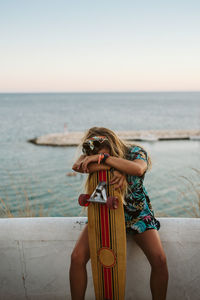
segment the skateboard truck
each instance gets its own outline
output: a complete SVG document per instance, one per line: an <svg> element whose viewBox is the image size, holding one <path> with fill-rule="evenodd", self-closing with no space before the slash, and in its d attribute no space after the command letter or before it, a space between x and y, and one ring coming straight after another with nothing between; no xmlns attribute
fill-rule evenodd
<svg viewBox="0 0 200 300"><path fill-rule="evenodd" d="M106 189L106 182L102 181L103 182L99 182L96 188L92 194L90 198L91 199L88 199L89 202L93 202L97 203L106 204L107 200Z"/></svg>
<svg viewBox="0 0 200 300"><path fill-rule="evenodd" d="M81 194L78 199L80 206L87 206L91 203L89 202L104 204L110 209L117 208L118 206L118 198L111 196L107 197L106 188L107 185L106 182L102 181L103 182L99 182L96 188L93 192L91 196L88 194Z"/></svg>

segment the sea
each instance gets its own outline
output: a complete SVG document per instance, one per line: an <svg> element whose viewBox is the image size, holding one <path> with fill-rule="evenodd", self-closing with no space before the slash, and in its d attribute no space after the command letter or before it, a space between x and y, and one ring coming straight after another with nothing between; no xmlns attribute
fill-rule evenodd
<svg viewBox="0 0 200 300"><path fill-rule="evenodd" d="M85 216L87 212L78 205L78 195L84 192L84 183L87 175L78 173L74 176L68 176L72 171L72 165L79 154L77 147L63 147L41 146L32 144L27 140L48 134L76 131L85 131L92 126L104 126L115 131L122 130L143 130L200 129L200 92L136 92L130 93L99 92L95 93L34 93L0 94L0 217L46 217ZM145 174L144 185L150 198L156 217L200 217L200 140L172 140L170 141L143 141L139 142L148 152L152 160L152 169Z"/></svg>

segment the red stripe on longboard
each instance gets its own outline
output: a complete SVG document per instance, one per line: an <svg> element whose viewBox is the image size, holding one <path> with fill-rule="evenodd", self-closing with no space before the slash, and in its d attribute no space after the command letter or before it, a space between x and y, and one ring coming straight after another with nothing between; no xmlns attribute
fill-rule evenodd
<svg viewBox="0 0 200 300"><path fill-rule="evenodd" d="M109 232L110 234L109 221L109 214L107 206L105 206L105 210L106 224L106 237L107 247L110 248L110 236ZM112 294L112 284L111 269L107 269L108 281L108 285L109 289L108 294L108 299L113 299ZM107 172L105 171L103 171L103 179L106 183L108 179L107 176Z"/></svg>
<svg viewBox="0 0 200 300"><path fill-rule="evenodd" d="M108 209L106 205L101 205L101 210L100 208L101 216L101 222L102 242L102 247L106 247L110 248L110 243L109 224L109 214ZM105 297L107 299L113 300L112 289L112 280L111 269L105 268L103 268L104 276ZM106 171L100 171L99 174L99 180L107 182L107 175Z"/></svg>
<svg viewBox="0 0 200 300"><path fill-rule="evenodd" d="M105 247L105 239L106 241L105 236L105 232L104 227L105 227L104 223L105 225L104 218L103 206L102 204L100 208L101 220L101 229L102 243L102 247Z"/></svg>

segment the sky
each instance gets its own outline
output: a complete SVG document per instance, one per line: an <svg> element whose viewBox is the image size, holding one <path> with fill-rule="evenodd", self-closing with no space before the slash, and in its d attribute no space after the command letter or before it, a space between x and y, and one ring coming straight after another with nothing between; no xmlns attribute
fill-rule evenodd
<svg viewBox="0 0 200 300"><path fill-rule="evenodd" d="M165 1L145 0L141 1L129 0L103 0L99 1L77 0L22 0L0 0L0 92L128 92L151 91L200 91L200 1L171 0Z"/></svg>

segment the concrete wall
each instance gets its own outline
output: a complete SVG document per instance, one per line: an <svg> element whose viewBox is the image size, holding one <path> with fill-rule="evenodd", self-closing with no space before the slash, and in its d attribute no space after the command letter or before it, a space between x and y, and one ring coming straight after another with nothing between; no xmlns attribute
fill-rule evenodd
<svg viewBox="0 0 200 300"><path fill-rule="evenodd" d="M70 299L69 277L70 255L77 239L81 232L85 224L85 218L48 217L44 218L16 218L0 219L0 299L5 300L9 299L16 300L30 299L55 300ZM169 271L168 300L200 300L200 218L158 218L162 224L159 233L167 258ZM130 236L127 240L127 276L126 299L135 300L150 300L151 296L149 280L151 268L149 263L143 252ZM94 296L90 262L88 265L88 286L86 296L86 300L95 300Z"/></svg>

